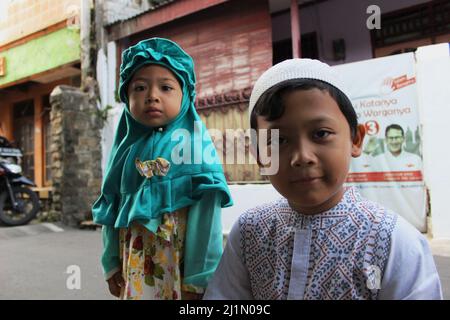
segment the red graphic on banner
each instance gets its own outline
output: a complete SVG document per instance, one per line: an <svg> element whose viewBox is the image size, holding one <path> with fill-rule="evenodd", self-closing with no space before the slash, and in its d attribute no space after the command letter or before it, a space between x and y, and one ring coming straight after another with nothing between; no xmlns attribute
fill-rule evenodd
<svg viewBox="0 0 450 320"><path fill-rule="evenodd" d="M419 181L423 181L422 172L418 170L416 171L401 171L379 172L355 173L350 173L348 176L346 181L350 183L353 182L359 183L366 182L372 182L393 181L400 182Z"/></svg>
<svg viewBox="0 0 450 320"><path fill-rule="evenodd" d="M413 77L409 79L407 79L407 75L404 75L393 79L392 82L391 86L393 90L397 90L402 88L411 84L414 84L416 81L415 77Z"/></svg>

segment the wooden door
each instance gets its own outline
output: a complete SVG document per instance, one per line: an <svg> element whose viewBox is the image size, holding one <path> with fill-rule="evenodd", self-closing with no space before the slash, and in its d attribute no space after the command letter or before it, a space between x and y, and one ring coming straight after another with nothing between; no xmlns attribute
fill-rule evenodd
<svg viewBox="0 0 450 320"><path fill-rule="evenodd" d="M34 105L33 100L26 100L26 101L15 103L13 107L14 117L14 139L18 148L20 148L23 154L22 163L23 174L30 179L34 181L34 169L35 171L34 162Z"/></svg>

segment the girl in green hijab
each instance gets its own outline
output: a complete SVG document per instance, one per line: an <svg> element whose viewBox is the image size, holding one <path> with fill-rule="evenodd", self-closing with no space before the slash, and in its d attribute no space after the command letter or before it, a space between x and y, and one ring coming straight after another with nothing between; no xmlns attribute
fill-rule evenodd
<svg viewBox="0 0 450 320"><path fill-rule="evenodd" d="M100 197L94 204L92 210L95 223L103 225L102 232L104 250L101 261L111 294L124 299L167 299L200 298L220 259L222 252L221 208L231 206L232 202L221 165L210 137L194 107L195 95L195 72L192 58L174 42L160 38L152 38L140 42L124 51L120 71L119 95L126 107L120 119L105 174Z"/></svg>

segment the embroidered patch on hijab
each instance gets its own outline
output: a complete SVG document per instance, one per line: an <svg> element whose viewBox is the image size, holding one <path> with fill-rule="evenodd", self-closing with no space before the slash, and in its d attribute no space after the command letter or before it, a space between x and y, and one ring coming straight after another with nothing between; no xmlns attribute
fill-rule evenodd
<svg viewBox="0 0 450 320"><path fill-rule="evenodd" d="M166 176L170 168L170 162L164 158L158 157L157 159L153 160L142 161L141 162L139 158L136 158L135 163L137 169L141 176L145 176L146 178L150 178L154 176L154 175L161 176Z"/></svg>

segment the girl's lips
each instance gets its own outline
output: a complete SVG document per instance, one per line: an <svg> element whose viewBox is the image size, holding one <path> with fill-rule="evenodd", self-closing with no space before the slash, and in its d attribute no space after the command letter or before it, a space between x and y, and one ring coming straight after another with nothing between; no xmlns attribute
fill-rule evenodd
<svg viewBox="0 0 450 320"><path fill-rule="evenodd" d="M151 108L147 110L146 109L145 114L153 117L161 116L162 115L162 111L159 110L155 108Z"/></svg>

